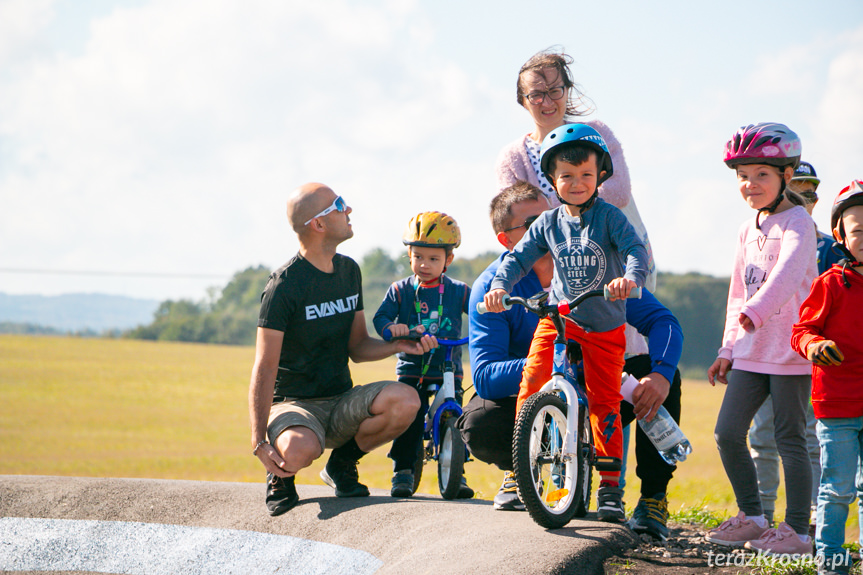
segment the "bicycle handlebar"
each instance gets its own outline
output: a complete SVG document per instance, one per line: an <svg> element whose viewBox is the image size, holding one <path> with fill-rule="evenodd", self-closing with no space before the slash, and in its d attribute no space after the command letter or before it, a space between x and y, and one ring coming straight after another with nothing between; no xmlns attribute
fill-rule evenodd
<svg viewBox="0 0 863 575"><path fill-rule="evenodd" d="M532 298L524 298L506 295L503 299L504 308L507 310L511 308L514 303L522 306L534 313L543 317L548 315L553 309L563 315L568 315L575 308L588 298L600 296L608 300L610 296L607 285L601 290L597 289L583 293L571 301L562 301L555 305L543 305L545 300L537 301ZM627 299L641 299L642 287L636 287L631 290ZM488 312L483 301L477 304L477 312L483 314ZM533 304L529 303L533 300Z"/></svg>
<svg viewBox="0 0 863 575"><path fill-rule="evenodd" d="M422 337L430 334L426 332L419 332L416 328L412 328L407 335L401 336L393 336L389 328L383 329L382 338L386 341L395 341L402 340L419 341ZM456 346L467 344L470 338L466 337L457 340L438 338L437 339L438 344L445 347L458 347Z"/></svg>

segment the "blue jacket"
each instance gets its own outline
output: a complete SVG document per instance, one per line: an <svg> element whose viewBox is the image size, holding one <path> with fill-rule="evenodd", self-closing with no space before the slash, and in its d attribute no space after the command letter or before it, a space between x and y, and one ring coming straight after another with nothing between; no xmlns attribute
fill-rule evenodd
<svg viewBox="0 0 863 575"><path fill-rule="evenodd" d="M499 266L506 254L501 254L477 279L472 288L469 309L469 348L474 386L478 395L483 398L492 400L517 394L525 361L539 318L521 307L514 307L504 312L480 314L476 311L476 306L488 291ZM679 323L672 313L647 290L643 290L641 299L626 299L626 321L647 337L652 370L664 376L668 381L672 381L682 352L683 334ZM533 269L510 290L511 296L530 297L541 291L542 287Z"/></svg>
<svg viewBox="0 0 863 575"><path fill-rule="evenodd" d="M431 334L430 325L436 322L440 295L437 288L421 288L417 295L415 277L411 276L392 283L373 319L373 324L379 336L390 323L405 324L412 328L420 324ZM467 312L467 308L470 289L464 282L452 279L444 274L442 278L444 288L443 305L443 316L440 320L440 331L434 334L440 337L450 339L461 339L462 314ZM424 363L430 363L426 378L430 379L441 378L446 349L442 346L424 355L397 353L396 375L420 376ZM456 377L461 380L463 372L461 347L454 347L452 355ZM415 296L420 298L421 317L417 316Z"/></svg>
<svg viewBox="0 0 863 575"><path fill-rule="evenodd" d="M833 264L839 263L845 256L838 248L832 249L835 242L833 237L822 232L818 231L816 235L817 243L817 261L818 273L821 274L830 269Z"/></svg>

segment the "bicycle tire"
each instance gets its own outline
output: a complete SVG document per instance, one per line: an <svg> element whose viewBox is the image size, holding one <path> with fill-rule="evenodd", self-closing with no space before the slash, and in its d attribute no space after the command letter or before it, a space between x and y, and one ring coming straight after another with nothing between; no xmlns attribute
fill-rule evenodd
<svg viewBox="0 0 863 575"><path fill-rule="evenodd" d="M565 526L575 515L581 495L578 491L577 472L580 449L575 461L563 461L562 454L566 427L567 407L565 401L554 392L536 393L524 403L518 414L513 434L513 457L514 471L520 497L533 520L542 527L553 529Z"/></svg>
<svg viewBox="0 0 863 575"><path fill-rule="evenodd" d="M464 470L465 454L466 450L460 432L456 426L457 416L451 415L445 418L442 427L440 450L438 457L438 482L441 495L444 499L450 500L455 499L461 487Z"/></svg>
<svg viewBox="0 0 863 575"><path fill-rule="evenodd" d="M581 430L579 440L580 447L577 468L578 473L577 482L580 497L578 498L576 508L575 517L585 517L588 513L592 489L592 466L591 466L593 447L593 439L590 421L586 407L579 410L580 428Z"/></svg>

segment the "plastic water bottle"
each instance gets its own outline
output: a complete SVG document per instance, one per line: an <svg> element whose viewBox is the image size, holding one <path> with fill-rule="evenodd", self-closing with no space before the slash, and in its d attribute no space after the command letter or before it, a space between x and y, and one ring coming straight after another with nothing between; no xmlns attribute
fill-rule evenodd
<svg viewBox="0 0 863 575"><path fill-rule="evenodd" d="M664 407L660 405L652 420L648 422L643 419L638 419L638 424L656 448L663 460L670 465L683 461L692 451L692 446L676 422ZM632 404L632 393L635 387L641 383L628 373L623 373L621 391L625 400Z"/></svg>

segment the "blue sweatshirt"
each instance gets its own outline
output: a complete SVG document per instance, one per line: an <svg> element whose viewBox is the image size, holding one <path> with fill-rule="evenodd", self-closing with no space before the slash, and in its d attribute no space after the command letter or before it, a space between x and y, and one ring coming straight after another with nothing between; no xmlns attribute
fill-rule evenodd
<svg viewBox="0 0 863 575"><path fill-rule="evenodd" d="M432 334L447 339L461 339L462 314L467 312L470 289L466 283L441 275L444 289L443 300L443 317L438 318L438 308L440 301L439 287L421 288L417 293L415 275L395 282L391 285L373 319L375 329L380 336L386 327L393 323L407 324L410 328L422 324L428 334L434 331L433 325L439 324L439 330ZM441 346L423 355L397 353L396 375L419 376L425 363L433 353L425 379L441 379L446 348ZM461 379L463 374L462 360L462 346L454 348L452 354L457 379ZM416 310L416 300L418 296L420 305L420 315Z"/></svg>
<svg viewBox="0 0 863 575"><path fill-rule="evenodd" d="M502 254L479 276L472 288L469 314L470 356L474 386L478 395L483 398L492 400L517 395L525 361L534 332L539 321L538 317L519 306L501 313L478 314L476 305L490 288L494 276L506 254ZM648 339L648 347L653 371L672 381L682 352L683 334L679 323L672 313L649 292L643 289L641 299L626 299L626 320ZM535 273L531 269L526 276L514 286L510 293L519 297L530 297L541 291L542 287Z"/></svg>
<svg viewBox="0 0 863 575"><path fill-rule="evenodd" d="M624 277L643 287L647 270L648 255L645 246L626 217L618 208L598 198L593 205L579 217L571 217L563 206L544 212L530 227L520 242L502 260L490 287L510 292L515 284L530 271L534 263L547 252L552 252L554 267L550 303L570 300L587 291L600 289L614 279ZM626 304L622 299L612 302L595 299L570 312L569 317L586 331L607 332L625 324Z"/></svg>

